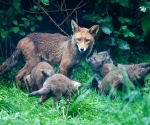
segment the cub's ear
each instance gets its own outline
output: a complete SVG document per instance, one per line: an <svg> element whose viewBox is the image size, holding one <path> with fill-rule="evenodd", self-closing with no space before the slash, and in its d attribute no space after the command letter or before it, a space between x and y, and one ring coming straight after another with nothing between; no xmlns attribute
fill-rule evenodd
<svg viewBox="0 0 150 125"><path fill-rule="evenodd" d="M77 32L79 29L79 27L74 20L71 20L71 24L72 30L73 32Z"/></svg>
<svg viewBox="0 0 150 125"><path fill-rule="evenodd" d="M97 50L95 48L93 54L97 54Z"/></svg>
<svg viewBox="0 0 150 125"><path fill-rule="evenodd" d="M97 35L97 34L99 30L99 25L96 25L92 26L89 30L90 34L93 36Z"/></svg>
<svg viewBox="0 0 150 125"><path fill-rule="evenodd" d="M106 51L110 54L110 49L112 48L110 48Z"/></svg>

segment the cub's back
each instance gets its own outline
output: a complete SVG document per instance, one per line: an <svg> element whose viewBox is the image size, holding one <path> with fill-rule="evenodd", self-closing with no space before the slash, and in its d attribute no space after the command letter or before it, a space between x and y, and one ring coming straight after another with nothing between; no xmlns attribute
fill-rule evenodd
<svg viewBox="0 0 150 125"><path fill-rule="evenodd" d="M72 89L73 87L71 83L72 81L68 78L65 76L61 74L54 74L54 75L46 79L46 80L43 85L43 87L50 88L50 90L54 91L58 91L56 90L63 92L65 92L67 90L69 89L67 88Z"/></svg>

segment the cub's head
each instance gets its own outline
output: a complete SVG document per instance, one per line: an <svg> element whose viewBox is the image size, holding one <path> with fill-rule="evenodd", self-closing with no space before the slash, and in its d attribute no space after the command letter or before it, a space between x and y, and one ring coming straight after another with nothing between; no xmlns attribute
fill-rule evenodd
<svg viewBox="0 0 150 125"><path fill-rule="evenodd" d="M91 49L89 50L91 51L95 41L94 40L94 36L98 33L99 29L99 25L95 25L88 29L89 28L82 28L77 25L75 21L72 20L71 23L72 30L73 32L72 41L77 47L79 51L79 52L83 52L84 53L87 49Z"/></svg>
<svg viewBox="0 0 150 125"><path fill-rule="evenodd" d="M103 65L104 61L100 59L98 54L96 53L98 52L94 52L92 56L86 59L87 63L89 64L91 69L97 71L95 70L99 70L99 68Z"/></svg>
<svg viewBox="0 0 150 125"><path fill-rule="evenodd" d="M105 63L113 63L113 62L110 56L110 48L109 50L100 52L98 54L100 60L105 60Z"/></svg>
<svg viewBox="0 0 150 125"><path fill-rule="evenodd" d="M75 92L78 91L82 86L82 84L76 81L72 81L73 87L72 89L74 93Z"/></svg>

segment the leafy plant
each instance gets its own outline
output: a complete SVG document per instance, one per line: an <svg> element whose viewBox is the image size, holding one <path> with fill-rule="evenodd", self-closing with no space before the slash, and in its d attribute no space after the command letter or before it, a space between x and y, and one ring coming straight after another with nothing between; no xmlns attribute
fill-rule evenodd
<svg viewBox="0 0 150 125"><path fill-rule="evenodd" d="M18 34L22 36L26 35L26 28L30 28L31 33L32 32L36 31L34 30L40 26L34 22L37 21L42 21L42 19L43 19L41 15L36 15L38 14L33 15L29 14L25 14L25 12L20 8L21 2L20 0L10 0L8 4L12 6L6 7L0 10L0 20L1 18L0 27L1 25L0 30L1 34L0 34L2 38L2 41L4 41L8 38L11 39L11 35L10 35L11 33ZM38 6L33 6L33 7L29 9L32 11L37 11L40 9L36 7ZM21 18L17 18L18 15Z"/></svg>
<svg viewBox="0 0 150 125"><path fill-rule="evenodd" d="M108 45L113 46L118 46L119 49L125 50L129 50L132 43L129 42L132 41L137 40L138 42L142 42L144 41L144 37L147 35L150 30L150 24L147 22L150 22L150 16L149 18L150 10L149 12L150 7L150 3L146 1L143 0L143 1L138 0L137 2L133 2L129 0L105 0L107 1L102 0L98 0L97 4L94 6L97 6L88 13L83 16L83 19L99 24L102 32L105 34L106 34L102 42L103 42ZM138 6L140 8L135 8ZM137 11L134 10L136 9ZM140 24L141 22L141 26Z"/></svg>

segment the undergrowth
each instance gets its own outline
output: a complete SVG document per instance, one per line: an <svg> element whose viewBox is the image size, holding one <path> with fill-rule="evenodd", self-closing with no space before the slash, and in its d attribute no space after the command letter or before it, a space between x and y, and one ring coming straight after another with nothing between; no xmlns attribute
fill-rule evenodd
<svg viewBox="0 0 150 125"><path fill-rule="evenodd" d="M87 125L85 124L92 125L106 125L110 124L117 125L150 125L150 91L149 87L150 83L149 82L150 77L149 74L146 78L146 87L142 96L139 90L135 90L128 95L129 99L128 102L124 100L119 96L113 100L106 96L97 94L94 88L90 88L86 91L82 92L77 98L73 99L71 105L68 106L63 98L61 100L60 105L55 108L51 106L53 101L52 98L48 99L43 105L38 105L38 97L34 97L30 98L26 95L28 94L26 90L23 91L16 88L15 82L10 82L9 85L5 84L3 80L0 81L0 124L3 125L48 125ZM91 77L91 73L88 66L85 62L82 62L80 66L76 67L74 71L71 79L80 81L82 83L88 83Z"/></svg>

